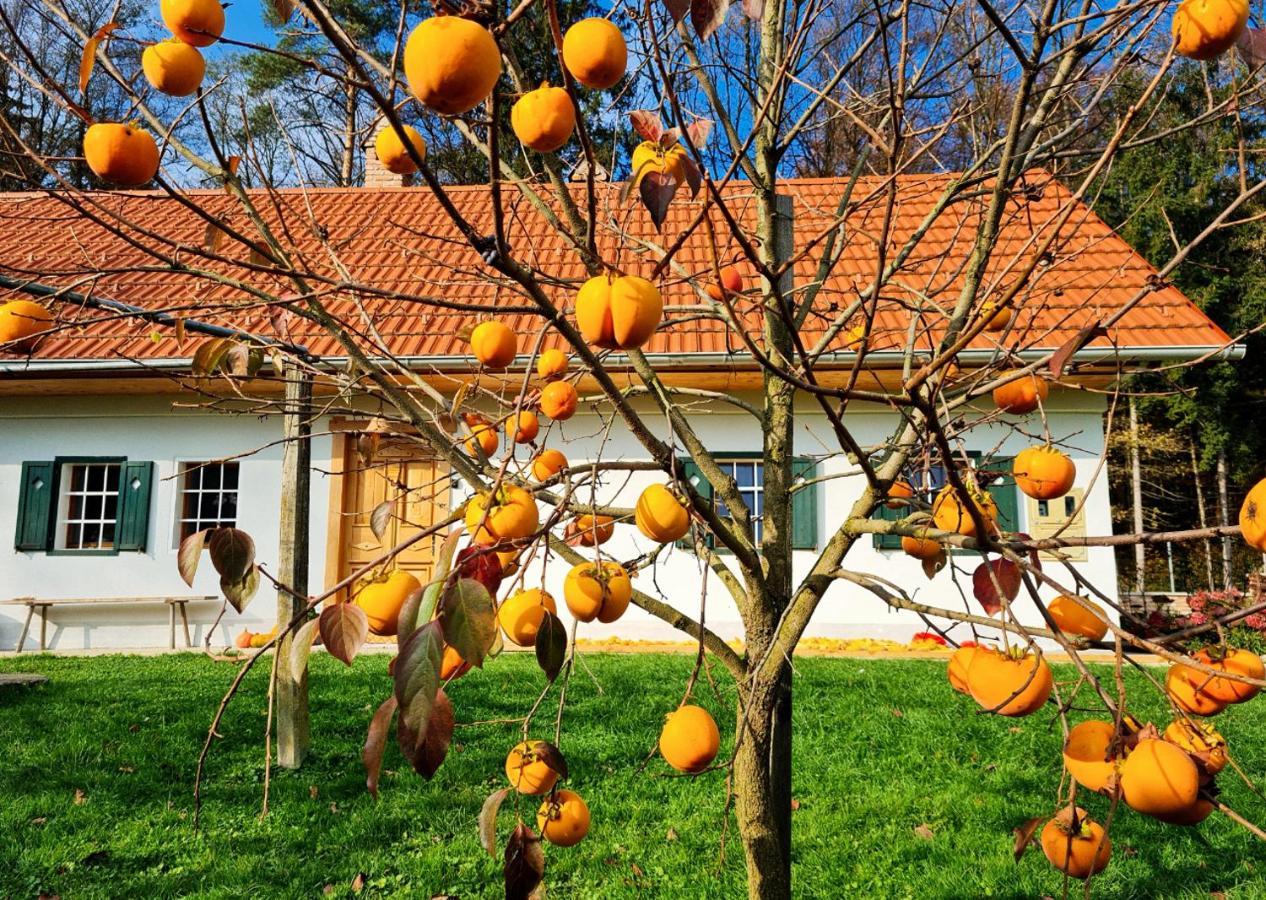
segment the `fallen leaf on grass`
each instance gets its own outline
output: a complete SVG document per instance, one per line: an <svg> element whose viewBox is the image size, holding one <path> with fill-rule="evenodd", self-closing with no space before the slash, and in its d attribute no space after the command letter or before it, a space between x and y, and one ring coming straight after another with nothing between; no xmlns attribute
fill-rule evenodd
<svg viewBox="0 0 1266 900"><path fill-rule="evenodd" d="M935 836L931 827L926 824L920 824L913 829L914 834L918 837L925 840L932 840Z"/></svg>
<svg viewBox="0 0 1266 900"><path fill-rule="evenodd" d="M890 711L892 715L899 718L904 717L904 713L900 709L894 708Z"/></svg>
<svg viewBox="0 0 1266 900"><path fill-rule="evenodd" d="M666 835L666 840L671 842L678 840L678 834L675 829L670 827Z"/></svg>
<svg viewBox="0 0 1266 900"><path fill-rule="evenodd" d="M311 785L309 788L309 792L311 799L317 799L319 795L319 788L315 785Z"/></svg>
<svg viewBox="0 0 1266 900"><path fill-rule="evenodd" d="M86 801L86 793L81 789L76 789L73 801L75 805L83 805Z"/></svg>
<svg viewBox="0 0 1266 900"><path fill-rule="evenodd" d="M366 880L366 877L364 873L358 873L352 880L350 887L353 893L360 893L364 888Z"/></svg>
<svg viewBox="0 0 1266 900"><path fill-rule="evenodd" d="M793 798L791 801L791 807L792 811L796 811L800 808L801 804L799 800Z"/></svg>

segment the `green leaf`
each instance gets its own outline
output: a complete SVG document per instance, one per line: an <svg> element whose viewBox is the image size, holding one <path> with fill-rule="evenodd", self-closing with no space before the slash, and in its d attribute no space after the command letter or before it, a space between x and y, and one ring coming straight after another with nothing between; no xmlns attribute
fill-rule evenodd
<svg viewBox="0 0 1266 900"><path fill-rule="evenodd" d="M536 635L535 650L538 663L548 680L552 682L560 672L565 659L567 644L567 636L565 627L559 618L547 610Z"/></svg>
<svg viewBox="0 0 1266 900"><path fill-rule="evenodd" d="M206 541L208 531L204 529L183 539L178 550L178 571L185 583L192 588L194 579Z"/></svg>
<svg viewBox="0 0 1266 900"><path fill-rule="evenodd" d="M464 578L456 581L444 594L439 619L445 640L454 647L464 660L476 667L482 667L486 656L494 641L497 629L495 605L487 589L478 581Z"/></svg>
<svg viewBox="0 0 1266 900"><path fill-rule="evenodd" d="M238 581L242 579L255 562L255 546L252 538L245 531L230 527L221 527L211 531L208 547L212 564L221 577L229 581Z"/></svg>
<svg viewBox="0 0 1266 900"><path fill-rule="evenodd" d="M349 667L368 636L368 619L364 610L354 603L335 603L326 605L319 618L322 639L328 653Z"/></svg>
<svg viewBox="0 0 1266 900"><path fill-rule="evenodd" d="M420 734L428 721L440 683L443 641L439 623L432 621L415 630L402 646L397 658L394 676L396 697L399 704L401 719L412 732Z"/></svg>
<svg viewBox="0 0 1266 900"><path fill-rule="evenodd" d="M397 736L400 748L415 770L427 780L431 779L445 759L455 727L455 720L451 703L443 689L438 689L425 730L420 734L414 732L402 718L398 725Z"/></svg>

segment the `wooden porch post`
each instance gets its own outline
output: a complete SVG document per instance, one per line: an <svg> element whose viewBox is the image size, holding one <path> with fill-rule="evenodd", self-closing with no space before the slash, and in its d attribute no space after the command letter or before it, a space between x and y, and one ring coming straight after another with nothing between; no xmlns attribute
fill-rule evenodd
<svg viewBox="0 0 1266 900"><path fill-rule="evenodd" d="M311 375L295 366L285 369L285 395L283 419L284 444L282 464L278 577L301 597L307 597L308 591L311 448L310 444L312 384ZM299 768L310 746L307 669L292 671L290 648L293 636L287 635L278 645L277 676L275 712L278 765L288 768ZM279 629L284 629L305 604L289 593L280 590L277 595L277 617Z"/></svg>

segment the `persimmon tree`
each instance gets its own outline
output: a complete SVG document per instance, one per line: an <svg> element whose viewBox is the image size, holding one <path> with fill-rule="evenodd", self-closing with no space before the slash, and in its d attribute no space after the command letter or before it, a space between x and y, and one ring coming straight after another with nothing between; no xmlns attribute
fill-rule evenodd
<svg viewBox="0 0 1266 900"><path fill-rule="evenodd" d="M544 877L540 836L567 847L591 827L583 800L568 790L562 710L583 623L568 633L539 573L553 559L570 567L563 598L577 623L617 621L631 603L699 641L699 661L659 739L664 759L731 792L752 898L791 896L792 655L833 586L843 581L925 621L957 644L948 679L983 711L1008 716L1054 713L1066 735L1068 775L1048 810L1024 831L1068 877L1090 878L1107 863L1118 802L1170 822L1191 823L1217 810L1262 833L1218 799L1214 782L1226 742L1195 719L1248 699L1264 684L1260 660L1216 642L1218 622L1179 636L1215 639L1200 655L1137 637L1108 613L1112 591L1090 584L1063 552L1069 548L1204 539L1240 529L1036 539L1003 530L984 486L998 471L966 451L986 429L1017 431L1032 445L1010 466L1021 491L1040 499L1060 498L1072 485L1072 466L1043 407L1049 386L1089 371L1078 351L1113 331L1159 280L1057 346L1015 321L1042 312L1043 293L1027 291L1064 246L1060 236L1120 155L1226 120L1261 116L1260 41L1240 0L1100 6L1046 0L1001 9L978 2L846 4L664 0L620 9L620 20L565 21L553 0L446 8L433 15L400 5L392 47L361 47L323 0L278 0L274 13L304 31L304 54L286 56L382 117L375 152L392 171L415 174L448 221L442 240L466 250L453 281L476 279L499 293L388 288L347 262L331 226L279 201L242 122L230 144L205 109L232 110L186 51L234 33L215 0L163 0L162 18L181 44L137 74L153 36L86 24L55 0L22 0L85 52L79 85L59 83L19 40L6 63L28 86L89 122L83 157L105 187L154 186L204 228L198 244L127 217L67 180L63 161L42 156L12 111L3 110L4 145L41 169L52 196L139 254L126 265L101 259L53 270L7 270L5 287L45 298L0 312L5 347L31 349L47 331L122 317L198 339L189 385L209 407L237 404L295 419L376 413L356 446L371 465L385 436L416 442L471 489L446 517L384 545L380 557L337 583L303 591L256 562L250 535L230 528L192 536L180 550L181 573L190 580L206 545L229 602L240 610L266 582L292 600L265 655L248 659L215 714L198 768L199 784L224 711L252 666L271 658L274 684L302 671L313 639L350 665L370 630L398 638L392 685L368 726L363 762L372 794L390 734L426 779L441 767L461 700L450 683L512 642L535 650L544 680L505 766L510 787L489 797L479 827L495 853L497 812L508 791L545 798L540 818L518 819L504 852L508 895L528 895ZM722 332L760 385L746 394L679 387L658 370L646 343L692 321ZM418 315L440 312L467 318L475 376L453 393L436 390L423 364L396 359L384 322L402 307ZM755 511L698 428L694 410L725 406L751 419L763 472L763 508ZM930 577L947 570L962 602L935 606L850 560L875 533L897 535ZM236 301L189 300L146 311L103 302L96 280L151 269L235 291ZM1163 281L1207 238L1259 216L1265 180L1243 140L1224 162L1240 169L1240 184L1157 269ZM484 154L489 216L476 217L427 163L425 142L413 121ZM1155 652L1172 663L1163 686L1176 718L1164 731L1135 719L1120 676L1126 648ZM818 232L791 229L781 182L794 165L837 166L850 166ZM1185 55L1234 83L1234 94L1158 127L1151 113ZM851 504L825 512L826 533L808 567L793 567L793 506L816 481L850 479ZM1067 184L1066 198L1021 251L1002 246L1003 221L1041 186L1040 168ZM615 458L602 438L573 466L552 425L590 408L604 436L620 430L641 447L639 460ZM706 659L727 670L737 689L733 719L722 728L689 699ZM944 168L954 167L914 228L898 225L902 176ZM91 79L106 80L131 100L123 119L100 122L76 99ZM705 588L659 592L652 575L668 553L693 554ZM427 585L393 569L398 553L442 534L437 577ZM743 620L741 651L707 627L706 591L725 591ZM865 403L891 410L892 430L876 445L860 438L848 413ZM826 288L847 253L872 258L873 272L846 295ZM550 36L550 71L527 70L517 50L530 30ZM333 339L345 364L312 357L291 339L301 327ZM603 547L617 527L639 532L638 555L617 561ZM967 221L966 254L952 258L928 236ZM1260 486L1244 505L1245 538L1263 548ZM1056 683L1043 653L1054 645L1068 652L1076 677ZM599 129L628 137L618 157L599 160L591 135ZM613 486L634 471L656 475L634 505ZM900 309L905 331L894 340L875 327L884 304ZM565 250L539 248L522 216L540 219ZM1124 78L1141 85L1125 110L1103 105ZM1112 676L1087 665L1086 648L1116 649ZM1093 823L1079 804L1089 790L1110 795ZM223 186L223 198L189 197L194 179ZM877 351L896 353L891 378L874 378ZM625 119L608 111L617 96L644 106ZM371 519L380 538L395 514L389 500ZM847 463L806 476L802 457ZM1042 627L1020 621L1020 597L1041 612ZM809 417L830 444L805 447ZM692 291L692 302L663 303L667 287ZM703 243L706 265L690 264L682 248ZM536 326L512 331L501 318L528 315ZM1091 721L1070 722L1072 708L1099 710ZM624 172L622 184L602 184L601 171Z"/></svg>

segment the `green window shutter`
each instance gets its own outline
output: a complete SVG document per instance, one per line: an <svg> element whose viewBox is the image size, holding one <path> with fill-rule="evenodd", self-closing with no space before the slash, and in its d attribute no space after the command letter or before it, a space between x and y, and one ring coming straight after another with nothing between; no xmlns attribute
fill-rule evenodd
<svg viewBox="0 0 1266 900"><path fill-rule="evenodd" d="M698 466L693 459L682 457L680 461L684 469L686 480L706 499L710 500L712 496L712 486L703 476ZM688 531L687 536L676 542L679 548L693 549L693 539Z"/></svg>
<svg viewBox="0 0 1266 900"><path fill-rule="evenodd" d="M153 462L128 462L123 465L120 484L120 507L118 533L116 537L115 548L120 551L145 551L149 527L149 512L153 470Z"/></svg>
<svg viewBox="0 0 1266 900"><path fill-rule="evenodd" d="M792 532L791 537L793 549L816 550L818 544L817 521L817 504L818 484L799 487L792 495ZM797 456L792 463L792 475L794 480L815 478L816 466L812 459Z"/></svg>
<svg viewBox="0 0 1266 900"><path fill-rule="evenodd" d="M904 505L896 509L890 509L885 503L881 503L873 514L871 518L887 521L898 521L908 515L912 509L908 506ZM894 534L874 534L872 538L874 547L883 550L893 550L901 548L901 536Z"/></svg>
<svg viewBox="0 0 1266 900"><path fill-rule="evenodd" d="M998 523L1002 531L1010 533L1018 531L1020 526L1017 490L1012 471L1013 457L994 457L989 463L987 470L995 475L986 487L998 510Z"/></svg>
<svg viewBox="0 0 1266 900"><path fill-rule="evenodd" d="M48 549L48 540L50 529L50 519L53 507L52 498L54 491L54 463L50 461L29 462L22 463L20 488L18 502L18 518L15 539L15 549L28 551Z"/></svg>

